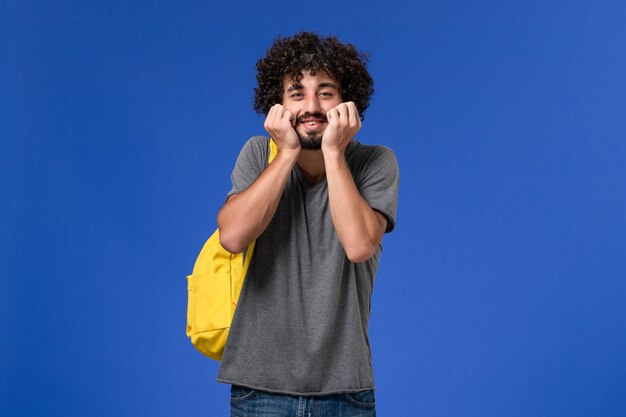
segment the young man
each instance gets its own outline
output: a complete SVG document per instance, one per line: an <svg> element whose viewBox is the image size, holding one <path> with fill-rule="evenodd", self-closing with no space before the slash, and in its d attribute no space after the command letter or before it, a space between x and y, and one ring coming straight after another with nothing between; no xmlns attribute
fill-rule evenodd
<svg viewBox="0 0 626 417"><path fill-rule="evenodd" d="M254 137L243 146L232 175L233 188L218 216L221 243L231 253L240 253L256 238L255 251L243 286L218 375L218 381L231 384L231 416L375 416L374 387L368 331L371 295L380 255L383 234L394 229L399 176L396 158L390 149L380 146L366 146L354 140L373 91L372 80L367 71L365 57L351 45L340 43L337 39L304 32L292 37L279 38L257 64L258 86L255 91L255 110L267 115L264 127L277 145L277 156L268 166L268 138Z"/></svg>

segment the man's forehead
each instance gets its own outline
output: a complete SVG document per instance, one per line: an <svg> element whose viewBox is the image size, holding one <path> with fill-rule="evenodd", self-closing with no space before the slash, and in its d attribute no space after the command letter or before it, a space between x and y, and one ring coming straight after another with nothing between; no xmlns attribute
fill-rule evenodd
<svg viewBox="0 0 626 417"><path fill-rule="evenodd" d="M328 75L325 71L321 70L315 71L315 74L312 74L310 70L304 70L300 72L300 77L295 78L289 75L284 77L283 84L285 88L296 87L302 87L302 81L308 81L308 79L314 78L319 83L324 83L331 84L336 87L339 85L338 81Z"/></svg>

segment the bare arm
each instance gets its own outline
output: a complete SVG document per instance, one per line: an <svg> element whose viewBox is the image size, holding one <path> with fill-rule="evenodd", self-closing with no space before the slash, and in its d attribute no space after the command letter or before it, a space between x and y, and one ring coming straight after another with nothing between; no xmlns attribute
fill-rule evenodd
<svg viewBox="0 0 626 417"><path fill-rule="evenodd" d="M247 189L241 193L230 197L218 213L217 221L220 232L220 244L231 253L240 253L266 229L275 213L283 191L290 173L300 153L300 146L298 138L292 125L293 121L293 115L280 105L275 105L269 112L264 126L277 144L278 151L275 159Z"/></svg>
<svg viewBox="0 0 626 417"><path fill-rule="evenodd" d="M220 231L220 244L231 253L240 253L267 228L275 212L289 175L297 158L279 151L275 159L251 186L240 194L232 195L219 212L217 220Z"/></svg>
<svg viewBox="0 0 626 417"><path fill-rule="evenodd" d="M331 216L340 241L350 261L355 263L367 261L375 252L383 237L386 227L387 221L384 215L372 209L360 194L355 184L343 154L335 154L329 155L325 154L325 160Z"/></svg>
<svg viewBox="0 0 626 417"><path fill-rule="evenodd" d="M355 263L365 261L373 255L381 241L386 229L387 220L384 215L372 209L359 192L353 179L345 158L345 150L354 136L361 126L361 122L354 103L348 102L339 105L327 113L329 125L324 135L322 145L328 186L329 200L332 219L340 241L350 261Z"/></svg>

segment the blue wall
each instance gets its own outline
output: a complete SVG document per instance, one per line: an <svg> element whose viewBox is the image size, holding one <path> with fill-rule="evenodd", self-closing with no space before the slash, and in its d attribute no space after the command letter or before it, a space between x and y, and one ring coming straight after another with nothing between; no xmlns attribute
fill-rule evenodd
<svg viewBox="0 0 626 417"><path fill-rule="evenodd" d="M0 416L227 416L229 387L215 383L217 365L196 352L185 337L186 277L202 244L215 227L215 216L229 188L230 170L244 140L263 131L263 118L253 112L254 65L277 34L290 34L305 29L334 34L369 51L377 90L358 140L390 146L398 155L402 174L397 230L384 238L385 248L374 292L371 328L379 415L445 417L626 416L626 38L624 2L370 1L316 2L100 1L0 1Z"/></svg>

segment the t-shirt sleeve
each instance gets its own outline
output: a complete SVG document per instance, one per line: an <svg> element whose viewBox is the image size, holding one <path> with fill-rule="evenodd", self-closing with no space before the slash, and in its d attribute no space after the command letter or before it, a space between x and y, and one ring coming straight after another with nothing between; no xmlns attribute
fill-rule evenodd
<svg viewBox="0 0 626 417"><path fill-rule="evenodd" d="M255 136L247 141L244 145L237 159L235 166L231 175L232 187L227 197L240 193L247 189L260 175L267 166L268 152L268 139L260 136Z"/></svg>
<svg viewBox="0 0 626 417"><path fill-rule="evenodd" d="M364 165L356 179L356 184L361 194L371 207L385 215L387 218L386 234L390 232L395 228L395 222L398 198L399 176L399 169L396 156L391 149L385 147L379 146L372 153Z"/></svg>

